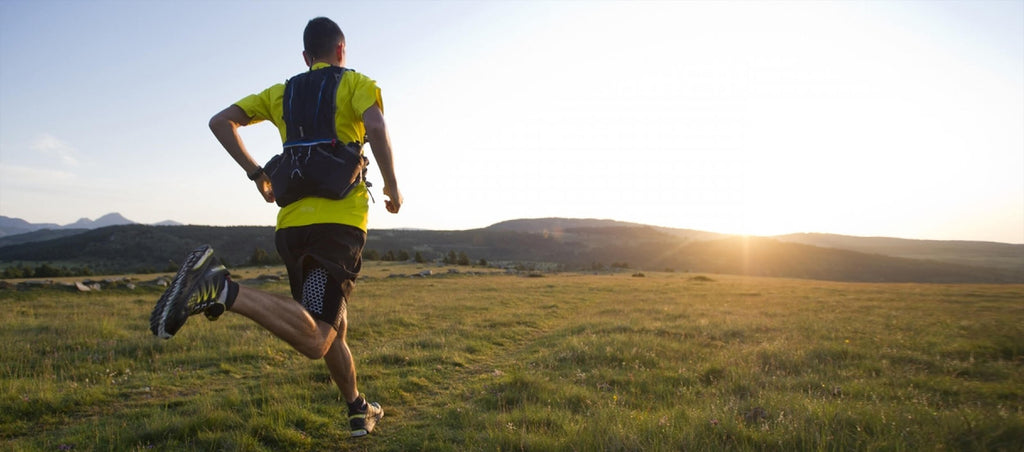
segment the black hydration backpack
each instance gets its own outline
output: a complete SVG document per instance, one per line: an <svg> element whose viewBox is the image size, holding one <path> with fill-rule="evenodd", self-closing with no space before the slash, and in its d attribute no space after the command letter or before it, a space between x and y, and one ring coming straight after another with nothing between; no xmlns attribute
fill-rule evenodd
<svg viewBox="0 0 1024 452"><path fill-rule="evenodd" d="M342 199L364 178L368 161L361 153L362 142L342 143L338 141L335 120L337 92L341 79L349 69L332 66L306 72L293 77L286 82L283 103L284 121L286 125L286 138L282 153L275 156L265 165L264 169L270 179L277 204L282 208L304 197L319 197L331 199Z"/></svg>

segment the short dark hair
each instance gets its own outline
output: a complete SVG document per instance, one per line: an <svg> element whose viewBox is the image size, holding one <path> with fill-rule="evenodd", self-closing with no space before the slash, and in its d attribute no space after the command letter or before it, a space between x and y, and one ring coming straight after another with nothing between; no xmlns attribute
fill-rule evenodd
<svg viewBox="0 0 1024 452"><path fill-rule="evenodd" d="M308 22L303 35L304 49L308 57L315 59L323 58L329 56L335 49L338 44L345 41L344 35L340 28L335 22L328 18L324 17L316 17Z"/></svg>

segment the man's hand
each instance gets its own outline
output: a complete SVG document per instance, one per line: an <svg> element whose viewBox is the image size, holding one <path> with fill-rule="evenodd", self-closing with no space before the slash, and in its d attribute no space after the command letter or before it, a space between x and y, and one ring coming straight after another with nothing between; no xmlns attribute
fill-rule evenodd
<svg viewBox="0 0 1024 452"><path fill-rule="evenodd" d="M274 203L276 199L273 192L272 185L269 178L266 174L262 174L254 181L260 193L263 197L267 203Z"/></svg>
<svg viewBox="0 0 1024 452"><path fill-rule="evenodd" d="M385 208L391 213L396 214L398 213L403 202L402 196L400 192L397 188L390 186L385 186L383 189L383 194L390 199L385 199Z"/></svg>

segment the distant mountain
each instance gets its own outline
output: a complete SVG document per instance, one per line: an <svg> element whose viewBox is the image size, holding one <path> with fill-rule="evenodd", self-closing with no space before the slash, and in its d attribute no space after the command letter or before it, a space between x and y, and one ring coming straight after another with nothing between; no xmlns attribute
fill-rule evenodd
<svg viewBox="0 0 1024 452"><path fill-rule="evenodd" d="M49 229L53 230L64 229L72 229L76 230L87 229L92 229L116 225L135 224L135 222L129 220L118 213L109 213L95 220L91 220L87 218L82 218L73 223L65 225L60 225L52 223L30 223L22 219L0 216L0 237L22 234L40 230Z"/></svg>
<svg viewBox="0 0 1024 452"><path fill-rule="evenodd" d="M91 220L87 218L82 218L71 224L65 226L62 228L75 229L93 229L110 226L130 224L135 224L135 222L127 219L118 213L109 213L95 220Z"/></svg>
<svg viewBox="0 0 1024 452"><path fill-rule="evenodd" d="M32 224L22 219L3 216L0 216L0 237L8 235L22 234L34 231L40 229L55 229L60 227L59 225L47 223L45 224Z"/></svg>
<svg viewBox="0 0 1024 452"><path fill-rule="evenodd" d="M60 225L52 223L30 223L22 219L0 216L0 237L5 238L45 230L75 231L75 233L87 230L119 225L138 224L117 213L109 213L95 220L87 218L82 218L73 223L65 225ZM46 239L44 237L54 238L56 236L65 236L69 234L59 233L54 236L40 235L29 235L17 238L12 242L0 241L0 247L4 244L23 243ZM160 226L179 226L183 224L169 219L156 224Z"/></svg>

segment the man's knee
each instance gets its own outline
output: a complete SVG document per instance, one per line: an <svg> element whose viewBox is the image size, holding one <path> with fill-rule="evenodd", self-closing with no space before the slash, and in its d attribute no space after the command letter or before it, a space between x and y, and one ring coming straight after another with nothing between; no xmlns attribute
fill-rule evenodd
<svg viewBox="0 0 1024 452"><path fill-rule="evenodd" d="M333 345L335 339L339 336L337 331L330 325L318 319L316 322L317 329L309 337L309 338L296 348L301 354L310 359L322 359L327 353ZM341 324L344 325L344 320Z"/></svg>
<svg viewBox="0 0 1024 452"><path fill-rule="evenodd" d="M295 348L304 356L312 360L322 359L327 353L331 346L331 342L319 340L321 341L312 341L306 344L304 344Z"/></svg>

